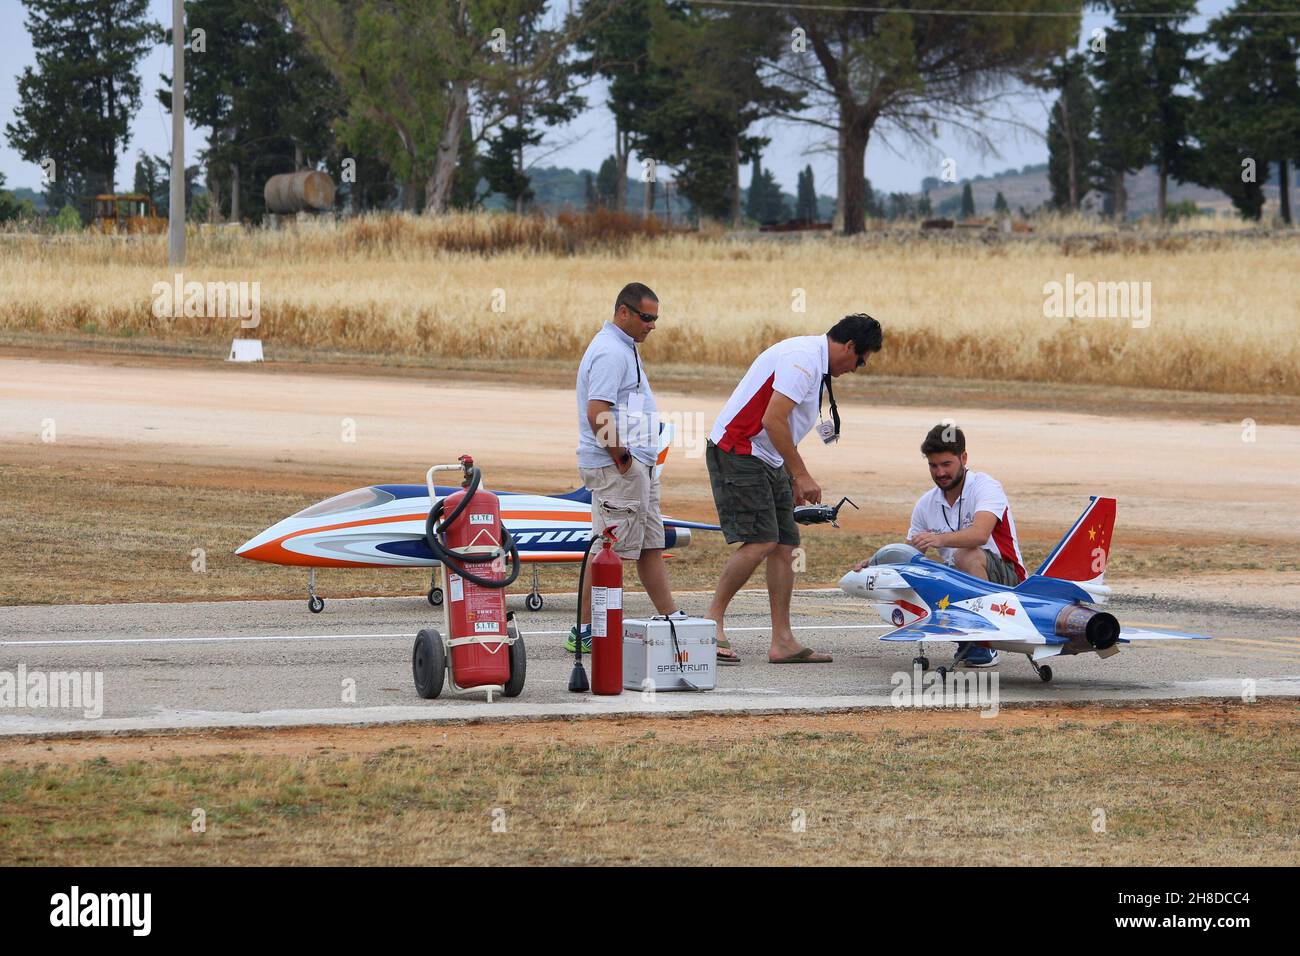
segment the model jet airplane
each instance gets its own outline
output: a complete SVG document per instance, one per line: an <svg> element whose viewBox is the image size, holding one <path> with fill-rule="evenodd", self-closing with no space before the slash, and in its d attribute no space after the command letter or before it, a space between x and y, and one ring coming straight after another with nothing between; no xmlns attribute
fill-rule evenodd
<svg viewBox="0 0 1300 956"><path fill-rule="evenodd" d="M1114 616L1089 605L1106 601L1111 593L1103 579L1112 539L1116 504L1113 498L1095 497L1037 571L1013 589L974 577L928 559L910 545L896 544L881 548L863 570L846 573L839 583L843 592L869 600L884 620L897 628L880 639L893 642L919 642L921 653L912 663L930 669L924 650L926 642L974 642L1012 653L1024 653L1043 682L1052 680L1052 668L1040 662L1052 657L1094 652L1105 659L1133 640L1208 639L1205 635L1122 627ZM943 678L946 668L937 669Z"/></svg>
<svg viewBox="0 0 1300 956"><path fill-rule="evenodd" d="M426 540L426 520L435 499L457 492L458 487L435 486L436 498L432 498L425 484L383 484L356 489L319 502L269 527L239 547L234 554L248 559L286 566L309 567L308 608L315 613L322 611L325 601L315 593L315 571L321 567L438 567ZM531 588L524 604L534 612L543 607L536 567L541 563L579 563L591 535L591 494L584 487L565 494L547 495L497 491L503 523L515 539L521 562L533 564ZM692 530L720 530L716 525L672 519L664 516L666 548L684 548L690 544ZM661 434L657 470L663 467L672 433L666 424ZM443 602L442 590L432 581L426 598L436 607Z"/></svg>

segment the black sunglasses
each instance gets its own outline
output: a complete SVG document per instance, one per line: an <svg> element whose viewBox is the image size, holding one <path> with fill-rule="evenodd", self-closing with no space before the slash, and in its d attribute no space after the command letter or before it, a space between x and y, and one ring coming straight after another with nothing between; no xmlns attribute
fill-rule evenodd
<svg viewBox="0 0 1300 956"><path fill-rule="evenodd" d="M625 304L624 307L630 312L638 317L644 322L648 323L657 321L659 317L657 314L646 313Z"/></svg>

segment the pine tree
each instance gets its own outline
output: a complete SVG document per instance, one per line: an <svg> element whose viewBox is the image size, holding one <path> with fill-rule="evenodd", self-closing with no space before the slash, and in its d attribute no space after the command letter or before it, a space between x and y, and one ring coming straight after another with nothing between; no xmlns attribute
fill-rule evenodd
<svg viewBox="0 0 1300 956"><path fill-rule="evenodd" d="M1232 10L1210 23L1208 35L1225 56L1197 69L1196 87L1200 100L1193 112L1192 130L1201 147L1194 164L1192 178L1198 183L1225 191L1244 218L1259 219L1264 202L1262 185L1270 176L1270 167L1277 166L1283 222L1291 223L1290 194L1291 163L1300 158L1300 79L1297 72L1296 51L1300 46L1300 18L1238 16L1279 10L1276 0L1241 0Z"/></svg>
<svg viewBox="0 0 1300 956"><path fill-rule="evenodd" d="M994 213L1005 214L1009 212L1009 207L1001 191L997 191L994 204Z"/></svg>
<svg viewBox="0 0 1300 956"><path fill-rule="evenodd" d="M17 83L20 103L14 112L15 120L4 127L9 142L27 162L54 161L54 178L46 189L46 206L57 210L73 202L84 219L88 219L94 193L114 191L118 150L129 142L129 122L140 106L140 80L135 67L158 39L160 26L147 18L149 0L23 0L28 12L26 23L36 57L36 67L25 67Z"/></svg>

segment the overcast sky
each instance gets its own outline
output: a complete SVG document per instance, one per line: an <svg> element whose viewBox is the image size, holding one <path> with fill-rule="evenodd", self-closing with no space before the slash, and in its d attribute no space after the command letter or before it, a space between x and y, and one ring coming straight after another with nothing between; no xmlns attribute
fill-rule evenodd
<svg viewBox="0 0 1300 956"><path fill-rule="evenodd" d="M942 158L954 157L959 179L1047 161L1047 150L1042 138L1050 101L1040 93L1017 94L1008 104L1008 113L1036 132L1017 131L1002 124L991 127L999 154L983 155L955 133L946 130L930 149L910 143L877 128L869 146L866 173L875 188L890 191L917 191L924 176L939 176ZM40 168L24 161L3 136L3 125L11 121L18 102L17 79L24 67L35 63L25 23L26 15L20 0L0 0L0 167L9 187L39 188ZM549 131L546 141L529 156L533 164L595 170L612 151L614 124L604 102L604 87L595 84L586 90L589 107L575 122ZM834 195L835 160L824 148L826 131L802 124L771 120L756 126L756 131L772 139L762 159L787 192L794 193L798 170L811 163L819 193ZM170 50L157 46L141 62L142 107L131 123L129 144L119 160L117 175L118 189L130 188L138 151L163 156L170 155L170 121L156 98L160 73L170 72ZM1198 8L1202 16L1191 22L1192 29L1202 29L1207 19L1230 7L1230 0L1202 0ZM203 133L186 124L186 163L195 163L204 144ZM170 0L150 0L151 18L170 26ZM1110 18L1090 11L1083 16L1082 43L1094 28L1107 25ZM743 172L742 182L748 185L749 172Z"/></svg>

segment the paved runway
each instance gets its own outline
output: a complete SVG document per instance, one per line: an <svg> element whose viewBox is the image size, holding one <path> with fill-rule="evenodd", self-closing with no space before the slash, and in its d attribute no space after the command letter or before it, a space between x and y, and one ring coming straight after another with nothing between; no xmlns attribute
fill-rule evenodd
<svg viewBox="0 0 1300 956"><path fill-rule="evenodd" d="M102 698L81 700L101 715L86 716L87 707L22 706L0 702L0 735L217 727L310 725L736 710L759 712L889 706L893 674L910 671L915 646L879 642L884 629L868 606L837 591L797 591L793 608L799 639L836 657L829 665L775 666L766 663L768 612L764 591L742 592L728 620L730 635L745 664L719 669L718 689L705 693L659 693L648 699L637 691L606 698L570 694L566 687L573 659L562 648L574 611L574 595L549 595L543 612L524 611L521 594L510 597L528 647L528 683L519 699L486 702L481 694L423 702L414 691L410 666L412 638L421 626L440 626L441 615L420 598L329 600L322 615L309 614L303 601L0 607L0 677L77 671L102 676ZM1021 656L1003 655L998 671L1000 703L1118 701L1241 696L1250 688L1258 696L1300 696L1300 625L1291 611L1127 596L1109 605L1123 624L1165 627L1211 634L1212 642L1168 642L1127 649L1106 661L1091 655L1053 660L1055 679L1044 685ZM647 617L651 608L642 594L630 594L626 616ZM689 593L678 598L688 612L702 614L709 596ZM946 643L929 655L937 664L952 653Z"/></svg>

